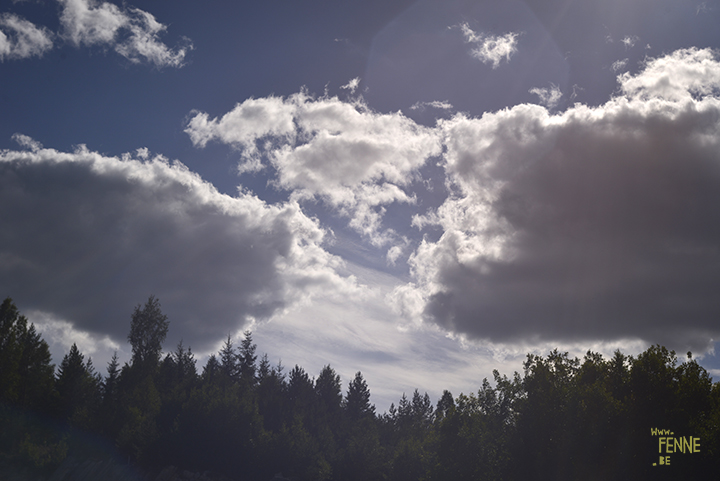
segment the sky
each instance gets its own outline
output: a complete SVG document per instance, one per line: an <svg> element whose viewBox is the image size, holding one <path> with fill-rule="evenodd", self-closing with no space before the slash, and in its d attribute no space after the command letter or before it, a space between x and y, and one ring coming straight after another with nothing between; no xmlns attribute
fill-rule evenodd
<svg viewBox="0 0 720 481"><path fill-rule="evenodd" d="M132 353L127 341L132 311L154 294L171 323L164 350L171 352L180 341L194 351L200 368L229 336L237 343L249 329L260 353L290 369L298 363L313 377L328 363L342 376L344 390L356 371L362 371L380 413L416 388L436 401L445 388L457 395L476 391L495 369L511 377L529 353L545 355L555 348L581 358L589 349L610 357L617 348L633 356L654 344L664 344L684 360L688 351L718 380L720 376L720 306L716 294L720 280L720 1L676 0L325 0L244 2L203 1L2 0L0 14L0 295L10 297L48 341L56 364L75 342L102 373L114 351L125 362Z"/></svg>

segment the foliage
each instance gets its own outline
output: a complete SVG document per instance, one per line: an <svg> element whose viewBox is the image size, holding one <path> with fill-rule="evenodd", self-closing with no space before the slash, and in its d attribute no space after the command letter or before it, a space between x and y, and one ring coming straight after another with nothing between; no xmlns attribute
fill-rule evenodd
<svg viewBox="0 0 720 481"><path fill-rule="evenodd" d="M315 379L297 364L286 374L280 361L273 367L265 354L258 359L251 332L246 331L237 348L229 337L219 353L211 356L199 375L192 349L181 342L161 359L162 345L170 325L157 300L151 296L144 307L135 307L128 336L133 352L132 361L121 368L114 355L103 378L74 344L62 360L55 377L47 345L8 298L0 309L0 455L31 466L51 469L70 455L81 456L71 433L88 433L118 448L121 455L150 474L170 465L193 471L215 471L231 479L266 481L278 473L295 480L378 480L391 481L469 479L496 480L655 479L665 476L688 479L706 477L720 468L720 387L692 357L681 363L674 352L654 345L634 358L617 352L609 359L589 351L581 361L555 349L546 356L528 355L522 372L509 377L494 370L492 380L484 379L476 392L455 396L445 390L434 407L428 394L416 390L379 416L371 402L370 389L361 372L356 373L343 396L341 377L327 364ZM651 467L657 459L657 437L650 436L650 428L669 429L680 435L701 438L701 452L673 458L673 465L662 471Z"/></svg>
<svg viewBox="0 0 720 481"><path fill-rule="evenodd" d="M136 306L131 318L131 325L128 340L132 347L133 363L140 365L148 364L150 368L154 367L159 360L163 342L167 334L169 327L169 323L166 316L162 313L159 300L152 295L141 310L140 305Z"/></svg>

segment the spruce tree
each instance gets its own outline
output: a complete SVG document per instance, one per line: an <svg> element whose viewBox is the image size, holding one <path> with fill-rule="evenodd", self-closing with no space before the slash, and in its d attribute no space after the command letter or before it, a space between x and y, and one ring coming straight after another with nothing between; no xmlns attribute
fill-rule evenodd
<svg viewBox="0 0 720 481"><path fill-rule="evenodd" d="M257 346L253 343L251 331L248 330L244 332L244 338L241 342L238 354L238 366L240 373L240 377L244 384L250 386L255 385L256 379L256 367L255 363L257 358L256 351Z"/></svg>
<svg viewBox="0 0 720 481"><path fill-rule="evenodd" d="M367 383L364 379L361 372L357 371L354 379L350 382L345 402L345 409L348 416L351 420L357 420L375 416L375 406L370 404L370 392Z"/></svg>

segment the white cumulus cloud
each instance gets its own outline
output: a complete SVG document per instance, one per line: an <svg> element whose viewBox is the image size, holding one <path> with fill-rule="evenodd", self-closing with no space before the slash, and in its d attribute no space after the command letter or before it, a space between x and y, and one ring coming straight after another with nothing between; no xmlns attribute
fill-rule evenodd
<svg viewBox="0 0 720 481"><path fill-rule="evenodd" d="M720 89L720 65L711 49L704 49L690 48L678 50L666 56L648 60L643 71L636 75L626 72L618 77L622 92L627 96L633 98L650 99L654 98L675 101L687 100L717 94Z"/></svg>
<svg viewBox="0 0 720 481"><path fill-rule="evenodd" d="M383 206L395 202L414 202L413 196L404 190L427 159L440 153L440 143L436 131L417 124L400 113L383 114L374 112L360 101L346 102L334 97L312 98L303 92L286 98L248 99L220 118L212 119L205 113L195 113L185 130L195 145L201 147L211 140L217 140L242 149L244 160L242 166L262 156L277 170L277 185L291 191L294 199L321 199L350 217L350 226L369 237L375 244L382 245L392 239L392 233L381 229Z"/></svg>

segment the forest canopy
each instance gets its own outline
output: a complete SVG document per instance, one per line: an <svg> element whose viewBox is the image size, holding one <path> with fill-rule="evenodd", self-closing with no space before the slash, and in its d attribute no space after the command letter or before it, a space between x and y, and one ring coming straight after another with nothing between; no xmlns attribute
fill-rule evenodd
<svg viewBox="0 0 720 481"><path fill-rule="evenodd" d="M446 390L434 405L426 392L402 393L388 411L379 415L371 401L369 384L359 370L343 391L343 380L328 363L315 378L298 365L288 370L279 363L271 366L267 355L259 356L250 331L246 331L236 346L231 336L199 372L192 348L181 343L163 357L163 343L171 324L153 295L131 313L128 338L134 355L121 367L115 355L102 375L74 344L57 367L52 364L48 345L8 297L0 308L0 461L30 466L48 474L68 457L118 456L149 475L171 465L191 471L213 471L229 479L266 481L279 474L297 480L364 480L657 479L707 475L720 469L720 388L690 354L682 362L674 352L656 344L635 357L616 351L611 359L590 351L580 360L555 349L546 356L528 355L521 372L508 377L494 370L492 380L484 379L477 392L455 396ZM88 446L88 438L104 440L105 452Z"/></svg>

